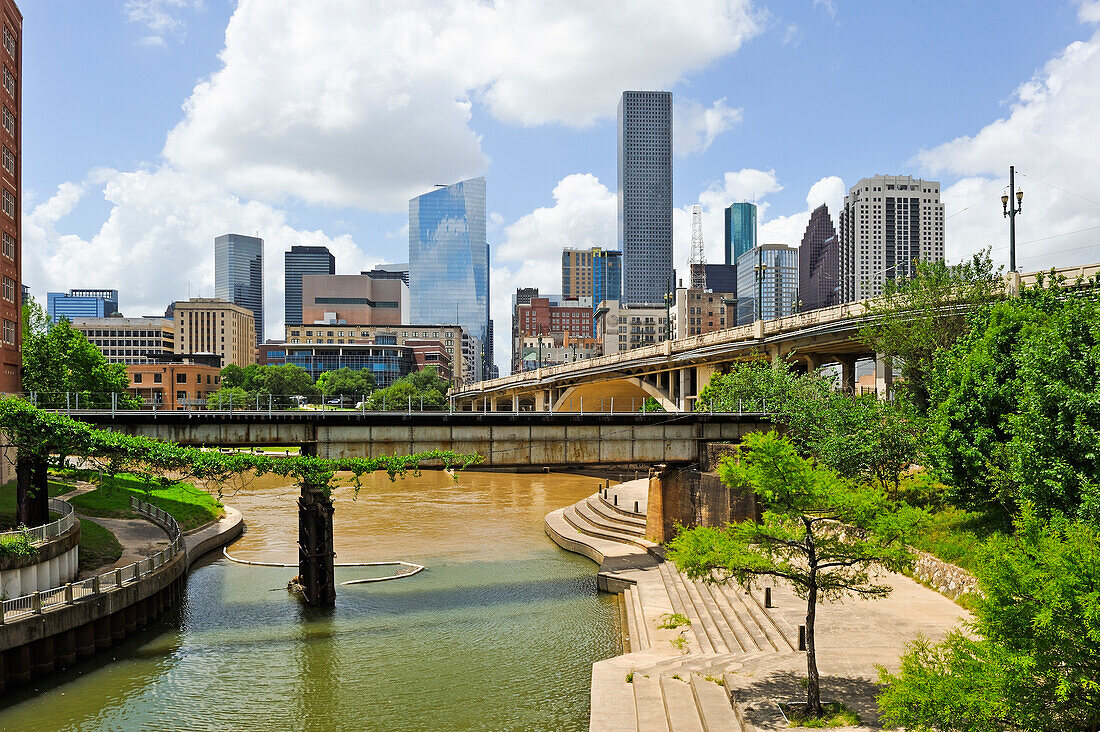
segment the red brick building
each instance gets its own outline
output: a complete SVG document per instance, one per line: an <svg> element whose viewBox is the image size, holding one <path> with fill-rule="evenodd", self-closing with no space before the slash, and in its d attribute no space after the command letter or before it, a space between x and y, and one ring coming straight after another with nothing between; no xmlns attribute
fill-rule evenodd
<svg viewBox="0 0 1100 732"><path fill-rule="evenodd" d="M3 47L0 51L0 121L0 285L0 393L14 393L21 390L21 310L22 290L21 267L21 83L22 14L12 0L0 0Z"/></svg>

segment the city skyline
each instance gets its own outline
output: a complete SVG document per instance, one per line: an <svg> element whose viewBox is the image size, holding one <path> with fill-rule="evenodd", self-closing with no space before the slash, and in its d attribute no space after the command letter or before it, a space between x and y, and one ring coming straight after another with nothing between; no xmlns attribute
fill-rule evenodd
<svg viewBox="0 0 1100 732"><path fill-rule="evenodd" d="M574 27L600 41L562 47L577 64L555 69L542 87L498 45L486 48L491 69L468 69L477 89L453 87L455 76L433 59L417 69L409 89L446 89L446 94L419 96L379 75L359 52L337 46L309 57L298 92L276 87L241 88L241 72L253 63L245 39L260 35L282 50L268 62L285 68L299 32L325 37L328 9L294 27L276 8L228 5L168 9L174 24L158 30L114 4L91 2L74 7L47 0L25 9L24 62L36 69L36 84L24 90L26 114L36 122L25 130L25 279L36 298L88 282L119 282L123 313L159 314L170 299L213 294L212 267L201 243L224 231L258 231L275 253L266 267L267 338L282 332L283 276L280 252L295 244L326 245L348 273L399 260L405 222L400 196L484 172L490 179L488 238L493 247L492 317L507 323L510 294L521 284L555 290L553 269L563 246L614 246L615 102L624 89L670 89L678 102L675 129L674 265L686 268L689 205L703 203L708 262L721 262L721 207L741 199L760 203L760 241L798 244L811 210L825 201L833 213L854 181L883 172L942 180L948 260L992 243L996 260L1005 261L1007 234L997 200L1010 164L1017 164L1030 206L1018 222L1022 269L1095 260L1093 245L1100 207L1078 197L1097 187L1093 145L1079 133L1100 115L1087 92L1100 79L1094 6L1072 2L1023 7L991 29L976 8L918 6L854 13L833 4L730 3L717 6L701 35L693 14L649 8L653 26L664 26L659 67L642 64L630 47L658 43L641 27L610 24L603 31L589 11L568 9ZM216 105L228 93L241 93L277 120L300 93L307 113L289 127L300 144L284 163L272 148L237 144L232 131L241 125ZM923 69L904 85L885 83L880 71L865 78L859 47L903 28L937 39ZM387 95L377 100L353 86L326 118L309 86L342 69L352 62ZM779 111L794 98L809 106L840 96L850 99L827 118L792 117ZM344 21L367 32L389 11L363 7ZM123 107L108 110L95 103L101 79L109 79ZM579 87L570 69L607 68L599 84ZM514 20L516 33L526 38L544 19L531 10ZM256 176L263 165L300 165L301 176ZM380 140L394 154L373 159L355 138ZM86 125L54 110L58 99L71 100ZM912 92L930 102L915 109L894 103ZM498 338L495 362L506 366L508 347ZM1005 41L1016 49L1010 59L992 58ZM873 102L856 93L866 83L876 84ZM418 151L408 142L429 137L438 141ZM402 131L394 122L419 119ZM125 114L140 99L141 114Z"/></svg>

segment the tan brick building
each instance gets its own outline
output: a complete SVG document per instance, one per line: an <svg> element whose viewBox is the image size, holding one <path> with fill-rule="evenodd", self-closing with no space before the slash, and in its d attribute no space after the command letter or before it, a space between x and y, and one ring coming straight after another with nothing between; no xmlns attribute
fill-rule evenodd
<svg viewBox="0 0 1100 732"><path fill-rule="evenodd" d="M220 388L220 368L183 360L179 363L148 363L126 365L131 386L129 392L145 400L146 407L169 410L198 409L205 408L207 396Z"/></svg>
<svg viewBox="0 0 1100 732"><path fill-rule="evenodd" d="M233 364L243 367L256 362L255 321L251 311L223 300L211 298L194 298L174 303L174 318L176 325L175 354L191 354L212 353L221 356L223 366Z"/></svg>

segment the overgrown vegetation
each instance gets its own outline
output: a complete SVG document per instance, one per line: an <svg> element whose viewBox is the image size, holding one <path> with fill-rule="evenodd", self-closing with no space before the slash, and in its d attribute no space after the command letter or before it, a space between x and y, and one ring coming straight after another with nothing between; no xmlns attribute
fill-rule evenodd
<svg viewBox="0 0 1100 732"><path fill-rule="evenodd" d="M92 516L115 518L138 518L137 514L130 508L130 497L150 503L173 516L185 532L219 519L224 513L223 506L214 496L188 483L178 483L170 485L151 483L132 475L123 474L115 476L105 476L101 485L94 490L73 497L68 501L82 513Z"/></svg>
<svg viewBox="0 0 1100 732"><path fill-rule="evenodd" d="M28 534L24 531L18 534L0 537L0 558L17 557L32 557L37 555L37 549L32 543Z"/></svg>

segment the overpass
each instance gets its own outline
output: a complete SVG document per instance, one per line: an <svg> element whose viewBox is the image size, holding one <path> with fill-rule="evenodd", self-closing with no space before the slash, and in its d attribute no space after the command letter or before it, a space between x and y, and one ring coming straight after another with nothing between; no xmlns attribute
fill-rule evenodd
<svg viewBox="0 0 1100 732"><path fill-rule="evenodd" d="M842 387L853 392L856 386L856 361L874 359L877 392L885 398L892 387L892 371L882 354L876 354L856 338L860 327L871 321L867 302L854 302L671 341L667 341L626 352L533 370L461 387L450 392L451 405L457 411L493 411L576 412L592 411L637 412L648 398L653 398L668 412L688 412L714 372L724 372L737 362L790 358L809 371L832 363L840 367ZM1054 270L1069 282L1087 281L1100 275L1100 263ZM1006 275L1007 292L1015 293L1024 285L1034 285L1040 275L1049 275L1049 271Z"/></svg>
<svg viewBox="0 0 1100 732"><path fill-rule="evenodd" d="M707 443L738 441L746 433L770 428L769 416L757 413L576 413L382 412L150 411L72 410L70 416L100 428L191 446L220 447L298 446L323 458L370 457L438 450L480 454L484 459L482 467L528 469L684 464L698 462Z"/></svg>

